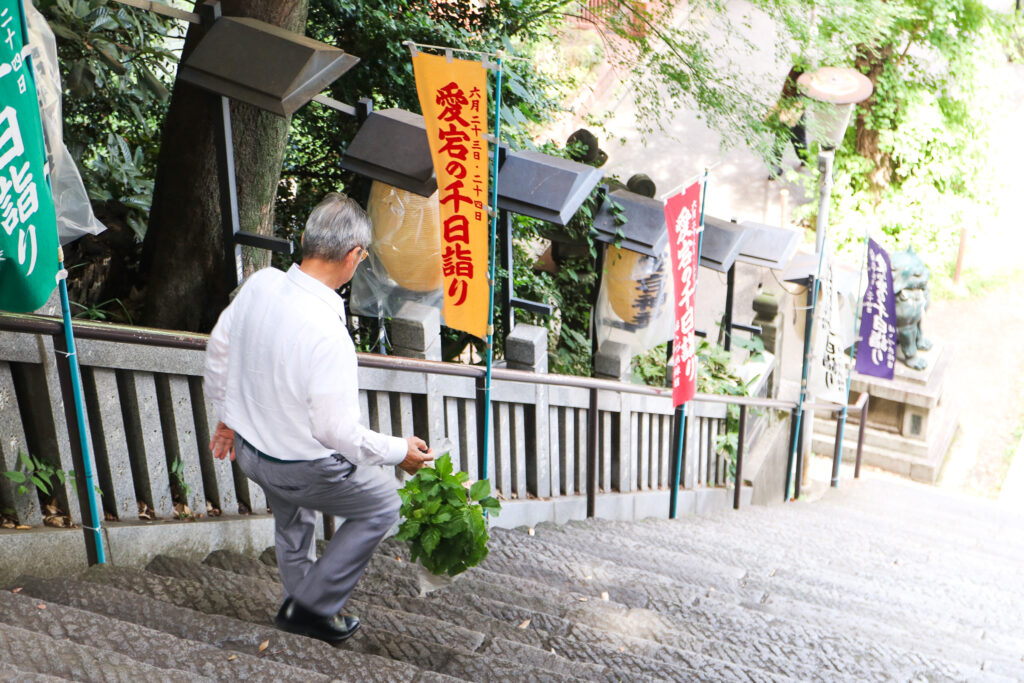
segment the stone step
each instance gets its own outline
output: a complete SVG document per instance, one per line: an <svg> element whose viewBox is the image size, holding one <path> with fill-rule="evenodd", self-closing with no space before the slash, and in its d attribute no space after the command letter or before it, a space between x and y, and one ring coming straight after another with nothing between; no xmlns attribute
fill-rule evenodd
<svg viewBox="0 0 1024 683"><path fill-rule="evenodd" d="M739 583L761 595L760 600L740 603L759 609L772 609L776 604L791 609L794 603L829 610L824 620L818 610L798 610L807 619L827 629L838 619L848 616L870 632L886 633L902 647L910 651L923 649L937 659L936 665L941 667L942 660L978 663L983 659L989 659L998 667L1013 661L1007 659L1007 652L1024 651L1014 634L1019 631L1006 624L1001 631L990 629L982 632L976 624L962 618L952 619L945 618L949 612L938 607L932 612L919 612L913 605L900 602L896 594L883 595L877 600L865 599L839 585L828 590L782 579L769 578L758 573L745 576ZM513 532L505 535L505 541L522 543L530 555L552 551L551 544L564 546L585 554L583 549L599 547L614 542L614 535L610 538L596 537L592 534L576 539L581 527L535 528L535 536ZM669 552L661 549L672 544L673 537L663 535L649 540L649 545L630 548L627 542L622 549L624 557L634 556L646 550L644 557L651 557L654 565L658 563L656 558ZM929 622L929 642L938 633L946 634L948 645L938 647L916 635L922 632L922 621ZM716 589L707 596L718 604L722 592ZM844 604L843 613L829 609L838 603ZM543 545L543 538L554 539L547 547ZM776 614L785 615L785 611L776 610Z"/></svg>
<svg viewBox="0 0 1024 683"><path fill-rule="evenodd" d="M346 607L346 611L359 616L363 628L388 632L416 638L425 641L471 651L479 649L485 639L485 634L453 624L442 624L434 619L381 607L361 599L353 598ZM204 586L207 590L243 593L259 600L276 614L281 598L282 588L280 583L216 568L160 554L147 565L146 570L164 576L186 580Z"/></svg>
<svg viewBox="0 0 1024 683"><path fill-rule="evenodd" d="M385 683L392 681L423 683L436 680L452 680L422 671L411 665L361 653L341 652L320 641L282 632L270 626L254 625L221 615L202 613L117 587L78 578L66 578L45 580L22 577L17 581L25 594L119 620L142 625L182 639L191 640L285 664L343 679ZM91 576L108 571L104 569L85 572ZM260 653L260 645L268 641L268 647Z"/></svg>
<svg viewBox="0 0 1024 683"><path fill-rule="evenodd" d="M930 573L931 581L911 582L906 580L907 565L915 558L909 553L881 556L873 539L868 546L861 537L846 536L836 541L838 547L827 553L828 557L816 559L813 552L808 552L811 538L800 535L798 543L788 539L784 545L773 525L760 524L761 536L768 536L767 540L697 528L688 522L645 523L628 525L612 522L599 525L575 523L562 527L543 525L536 528L536 535L556 539L575 533L593 543L605 543L609 539L618 539L625 549L642 547L651 544L663 545L669 533L674 551L683 556L704 556L715 551L728 561L755 575L789 565L814 567L808 573L839 582L850 581L860 586L878 585L879 580L887 580L893 572L894 562L901 566L900 572L891 582L914 595L942 601L951 593L983 605L987 599L995 607L1009 599L1024 608L1024 591L1007 591L1007 595L995 597L989 591L975 584L972 574L945 576ZM852 555L876 558L867 564L857 562ZM930 550L929 555L916 558L923 563L935 555L935 550ZM814 539L814 547L821 543L821 539Z"/></svg>
<svg viewBox="0 0 1024 683"><path fill-rule="evenodd" d="M72 681L102 681L112 683L132 683L143 680L159 683L181 683L211 681L211 679L182 671L158 668L119 653L91 648L61 639L57 639L15 626L6 625L0 640L0 662L8 663L29 674L52 675Z"/></svg>
<svg viewBox="0 0 1024 683"><path fill-rule="evenodd" d="M477 680L491 672L496 676L522 680L559 681L576 680L571 673L552 670L551 654L541 652L539 658L510 661L488 655L486 651L476 652L429 642L410 636L376 629L371 625L364 625L358 634L338 646L339 650L375 655L413 665L422 669L450 675L467 680ZM217 614L253 624L270 624L279 607L277 600L269 601L258 595L237 591L217 589L192 581L163 576L150 572L111 567L100 571L90 570L82 574L84 579L107 584L176 605L209 614Z"/></svg>
<svg viewBox="0 0 1024 683"><path fill-rule="evenodd" d="M363 581L357 587L353 598L382 607L430 617L465 627L485 634L523 642L541 648L547 635L531 623L524 628L519 627L524 621L504 621L466 609L461 605L419 597L386 593L371 593L362 589ZM225 551L217 551L206 558L204 564L252 578L277 584L279 580L277 569L251 557ZM392 556L379 554L373 561L379 568L371 567L367 572L387 571L385 563L397 562Z"/></svg>
<svg viewBox="0 0 1024 683"><path fill-rule="evenodd" d="M988 580L978 581L980 574L969 566L956 571L935 571L935 564L942 558L951 557L959 564L963 550L952 553L933 547L922 548L914 542L869 535L837 532L824 538L819 529L839 527L840 521L834 518L815 520L817 531L798 529L789 524L781 526L752 510L749 516L756 517L757 534L743 533L736 527L744 522L725 523L715 528L682 522L645 523L629 526L612 523L606 529L607 534L627 533L636 542L663 542L665 532L674 534L673 545L684 554L704 554L715 551L749 571L788 565L812 567L837 576L857 576L862 583L874 583L891 576L894 582L916 593L927 594L940 603L947 594L957 595L986 607L986 600L994 607L1006 602L1024 607L1024 581L1011 570L987 572ZM1000 595L994 594L989 588L991 584L1009 587ZM543 533L557 534L558 530L545 528ZM794 510L793 518L801 516L802 511ZM1004 562L1010 568L1018 565Z"/></svg>
<svg viewBox="0 0 1024 683"><path fill-rule="evenodd" d="M536 623L547 623L556 618L548 616L548 622L538 618L536 613L521 609L510 615L505 611L501 620L468 609L464 599L458 601L386 596L358 592L358 603L371 603L383 600L409 615L427 613L433 617L448 622L438 628L442 631L449 631L469 615L491 631L484 631L492 638L486 653L512 659L520 657L526 646L532 656L538 656L537 650L546 654L555 653L563 659L574 661L563 665L568 670L592 680L667 680L719 678L723 673L714 669L714 663L695 653L687 653L646 641L566 622L560 625L559 634L553 635L538 628ZM275 595L279 589L277 584L265 583L261 591ZM240 579L243 585L254 586L262 581L252 577ZM216 575L210 580L224 586L228 581ZM246 563L232 560L233 566L244 571ZM780 678L755 678L751 680L780 680ZM260 574L265 569L249 567Z"/></svg>
<svg viewBox="0 0 1024 683"><path fill-rule="evenodd" d="M841 636L853 650L861 651L884 673L894 660L900 666L921 668L923 658L913 653L917 644L910 642L904 643L902 648L888 646L881 649L865 638L862 642L846 637L841 620L837 626L834 620L822 620L818 619L811 628L794 628L785 646L794 654L823 638L834 639ZM765 611L765 607L758 602L742 605L727 601L728 606L738 608L732 612L731 636L735 643L754 642L769 651L778 640L776 632L778 617L773 615L761 631L753 630L751 610ZM515 578L516 585L511 590L506 586L496 592L494 586L503 582L490 579L484 584L470 580L458 582L446 591L469 590L476 595L485 595L513 603L521 601L528 595L529 588L523 580ZM712 621L711 627L699 634L713 643L720 643L725 638L721 635L722 623L716 618L726 606L713 590L710 598L701 598L700 602L709 605L702 615ZM971 675L972 667L947 662L933 655L930 666L932 671L951 671L959 675ZM655 604L654 609L665 614L686 614L686 627L695 627L694 605L685 605L675 609L666 609L665 604ZM589 605L609 604L588 595L578 595L577 599L587 599ZM474 600L472 595L460 594L459 601ZM546 585L541 587L545 594L550 593L550 587ZM713 645L720 652L726 649L720 645ZM623 607L636 607L639 605L623 605Z"/></svg>
<svg viewBox="0 0 1024 683"><path fill-rule="evenodd" d="M1009 610L1002 600L979 605L977 599L964 599L962 590L943 595L930 594L900 583L879 581L887 575L875 573L871 579L834 574L818 567L805 573L771 563L758 568L746 567L747 575L738 580L745 587L756 589L764 595L781 593L795 599L825 605L844 603L848 612L893 623L911 623L916 631L918 621L928 621L933 629L957 635L961 629L968 629L966 635L980 627L988 631L990 641L995 633L1014 634L1019 632L1021 611ZM672 564L677 558L703 554L698 552L681 553L665 550L666 546L674 545L678 533L654 535L640 539L635 532L627 539L619 527L600 532L604 527L544 527L535 529L535 536L558 545L579 550L594 548L604 557L602 550L617 542L616 549L626 557L649 557L652 570L664 574L663 566ZM1024 651L1024 641L1017 643L1011 640L1007 643L1017 645ZM952 601L959 609L949 610Z"/></svg>
<svg viewBox="0 0 1024 683"><path fill-rule="evenodd" d="M116 652L161 669L179 670L214 680L229 680L243 678L248 681L265 681L269 683L282 680L330 681L331 677L235 651L180 638L140 625L54 603L47 603L47 609L38 609L39 600L31 596L2 591L0 595L0 623L32 631L58 641L69 641L94 650Z"/></svg>
<svg viewBox="0 0 1024 683"><path fill-rule="evenodd" d="M26 671L6 662L0 661L0 683L54 683L67 680L59 677L46 674L35 673Z"/></svg>

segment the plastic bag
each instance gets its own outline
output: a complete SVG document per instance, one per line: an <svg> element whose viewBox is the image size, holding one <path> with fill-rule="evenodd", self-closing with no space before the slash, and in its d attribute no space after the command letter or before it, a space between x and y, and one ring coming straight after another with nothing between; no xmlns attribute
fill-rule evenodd
<svg viewBox="0 0 1024 683"><path fill-rule="evenodd" d="M606 249L597 306L597 337L599 345L608 340L627 344L635 355L641 354L672 338L674 318L673 302L674 298L670 258L667 246L660 258L649 257L634 251L609 245Z"/></svg>
<svg viewBox="0 0 1024 683"><path fill-rule="evenodd" d="M49 177L55 204L60 245L65 245L87 234L97 234L107 229L93 215L89 198L76 165L62 138L63 123L61 107L61 90L55 37L44 17L29 1L23 5L28 29L31 60L35 76L50 170Z"/></svg>
<svg viewBox="0 0 1024 683"><path fill-rule="evenodd" d="M353 276L350 306L356 315L390 317L396 313L403 303L413 301L442 310L443 281L441 267L441 235L437 192L427 198L379 182L373 182L367 212L373 226L373 241L368 259Z"/></svg>

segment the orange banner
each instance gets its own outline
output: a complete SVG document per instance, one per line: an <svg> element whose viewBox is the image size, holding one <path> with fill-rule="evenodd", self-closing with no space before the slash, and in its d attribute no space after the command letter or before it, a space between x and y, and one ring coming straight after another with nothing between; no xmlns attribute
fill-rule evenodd
<svg viewBox="0 0 1024 683"><path fill-rule="evenodd" d="M487 144L481 137L487 133L487 88L486 70L479 62L460 60L447 61L446 57L420 53L412 57L418 95L425 121L439 192L445 325L484 339L487 333L489 297L488 274L488 215L485 210L488 198L488 165Z"/></svg>

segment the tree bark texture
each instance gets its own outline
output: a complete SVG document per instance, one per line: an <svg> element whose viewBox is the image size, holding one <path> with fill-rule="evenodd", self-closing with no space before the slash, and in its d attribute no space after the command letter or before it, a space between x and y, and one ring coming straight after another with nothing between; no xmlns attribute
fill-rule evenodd
<svg viewBox="0 0 1024 683"><path fill-rule="evenodd" d="M142 316L143 325L187 331L209 331L228 302L231 289L227 284L214 131L219 122L219 98L178 80L175 84L163 130L149 224L143 245L142 274L146 291ZM240 223L241 230L271 235L274 227L273 207L284 157L290 120L240 102L231 102L231 112ZM223 15L251 17L304 35L309 0L223 0ZM205 33L203 26L192 25L187 34L182 58L183 62ZM255 254L244 253L246 272L269 263L269 253L254 249Z"/></svg>
<svg viewBox="0 0 1024 683"><path fill-rule="evenodd" d="M855 149L858 154L874 162L874 167L867 175L876 204L880 199L881 192L889 185L893 172L891 155L879 149L879 131L867 126L867 117L875 101L874 91L872 96L860 104L856 121L856 136ZM859 46L856 68L867 75L876 90L879 78L888 62L896 57L894 44L880 49L872 49L865 46Z"/></svg>

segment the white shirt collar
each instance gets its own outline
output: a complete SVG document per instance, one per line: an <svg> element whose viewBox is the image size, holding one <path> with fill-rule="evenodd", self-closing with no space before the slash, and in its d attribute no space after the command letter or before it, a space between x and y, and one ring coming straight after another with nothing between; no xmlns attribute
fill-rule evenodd
<svg viewBox="0 0 1024 683"><path fill-rule="evenodd" d="M294 284L325 302L340 318L342 322L346 322L346 315L342 298L336 292L320 281L302 271L298 264L292 264L287 273L288 279Z"/></svg>

